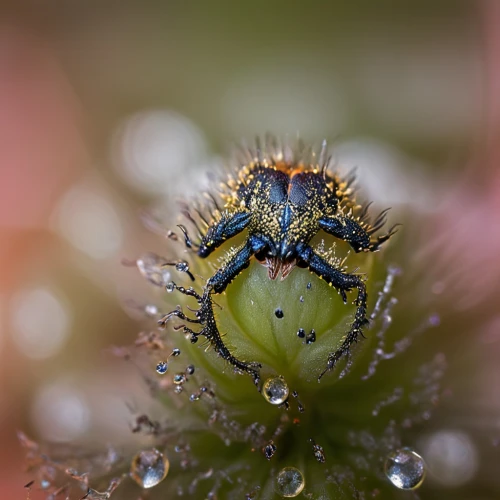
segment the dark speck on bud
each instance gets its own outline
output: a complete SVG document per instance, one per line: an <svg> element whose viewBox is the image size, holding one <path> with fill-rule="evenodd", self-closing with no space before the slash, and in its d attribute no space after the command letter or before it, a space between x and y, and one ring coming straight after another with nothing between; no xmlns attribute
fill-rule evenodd
<svg viewBox="0 0 500 500"><path fill-rule="evenodd" d="M312 329L310 333L307 335L306 340L306 344L310 344L315 342L316 340L316 333L314 329Z"/></svg>

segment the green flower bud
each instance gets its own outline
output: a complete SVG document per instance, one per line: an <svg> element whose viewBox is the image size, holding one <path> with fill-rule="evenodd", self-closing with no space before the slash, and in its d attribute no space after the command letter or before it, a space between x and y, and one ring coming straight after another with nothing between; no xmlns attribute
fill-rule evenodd
<svg viewBox="0 0 500 500"><path fill-rule="evenodd" d="M349 246L327 235L315 235L310 246L335 269L358 276L366 283L368 324L359 337L331 370L327 370L329 356L340 349L359 311L358 289L345 290L347 304L334 286L307 269L295 266L284 279L269 279L269 269L254 258L220 295L211 289L210 279L221 266L230 262L245 237L232 238L206 258L200 257L193 248L195 242L188 240L191 251L185 254L181 232L170 234L168 255L178 254L178 261L150 255L136 262L140 272L154 285L165 286L165 315L160 321L160 328L142 336L136 344L162 361L144 367L149 388L164 407L162 420L154 421L143 415L134 430L148 435L148 445L123 454L121 460L107 461L97 457L86 461L71 457L90 472L90 485L86 498L138 498L140 487L148 490L151 499L179 496L191 498L289 498L301 495L306 498L390 498L399 489L414 489L424 482L425 465L418 453L410 429L428 419L441 394L440 381L447 363L443 355L425 349L417 356L411 355L414 343L437 323L437 316L421 313L422 306L400 285L401 269L394 266L406 259L396 240L387 243L393 253L349 253ZM257 388L248 373L236 373L232 364L225 359L211 337L198 335L207 321L199 312L209 297L215 326L229 352L241 361L262 364ZM30 463L37 468L49 467L86 487L89 477L70 473L60 460L42 459L42 449L22 438L30 453ZM274 156L263 152L262 164L272 164ZM302 170L317 166L300 160L296 163ZM402 296L405 309L397 311Z"/></svg>

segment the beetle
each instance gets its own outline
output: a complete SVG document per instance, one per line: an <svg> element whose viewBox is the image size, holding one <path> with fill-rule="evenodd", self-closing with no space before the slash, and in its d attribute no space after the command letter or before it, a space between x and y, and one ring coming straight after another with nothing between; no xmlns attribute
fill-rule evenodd
<svg viewBox="0 0 500 500"><path fill-rule="evenodd" d="M326 260L309 244L316 234L323 231L348 243L355 252L375 252L396 233L397 224L379 236L373 235L386 224L387 210L382 211L371 224L368 217L369 204L362 208L355 203L353 184L355 177L351 175L344 179L328 170L330 160L327 156L327 144L324 140L318 160L313 152L309 162L298 160L280 147L268 148L263 152L258 142L256 149L250 152L248 160L237 172L223 183L219 196L226 203L222 210L214 196L210 195L213 205L211 222L207 221L199 209L195 209L205 225L205 230L201 229L187 206L182 212L198 228L200 243L193 243L185 226L179 226L183 232L186 246L202 258L206 258L227 241L246 230L247 236L244 242L208 280L201 296L192 288L186 289L173 284L180 292L196 298L201 307L196 312L196 319L189 318L179 308L162 318L163 325L173 316L202 325L202 330L197 333L183 324L184 331L190 335L193 343L201 336L209 340L217 353L234 366L237 371L250 373L258 386L260 364L243 361L235 357L225 345L218 330L213 311L213 296L223 293L234 279L248 266L253 257L267 266L269 278L276 279L279 273L284 280L295 266L307 268L339 291L346 304L348 291L357 290L355 317L343 342L339 347L328 354L325 367L318 379L334 368L337 362L357 340L367 323L367 293L364 280L357 273L348 273Z"/></svg>

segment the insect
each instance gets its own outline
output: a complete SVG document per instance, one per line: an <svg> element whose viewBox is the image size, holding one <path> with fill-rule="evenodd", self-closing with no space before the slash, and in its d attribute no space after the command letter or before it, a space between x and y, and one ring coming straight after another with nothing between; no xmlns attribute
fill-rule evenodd
<svg viewBox="0 0 500 500"><path fill-rule="evenodd" d="M197 323L203 327L198 333L183 324L184 332L189 334L193 343L202 335L212 344L216 352L241 372L249 373L258 385L260 364L241 360L234 356L224 344L213 314L213 296L223 293L233 280L255 259L267 266L269 279L276 279L281 272L281 280L285 279L295 266L307 268L339 291L346 304L348 291L357 291L355 316L343 343L325 357L326 366L319 376L318 381L328 371L332 370L338 361L358 338L368 321L366 316L367 296L365 283L359 275L345 272L327 261L310 245L311 240L318 232L323 231L350 244L355 252L376 252L396 231L396 225L378 237L374 235L386 222L387 210L382 211L371 224L368 218L368 204L363 209L356 204L353 194L354 175L344 179L328 171L330 160L327 156L327 145L324 141L319 156L311 152L309 162L297 158L294 153L271 143L262 150L258 142L255 151L250 151L243 167L223 183L219 196L224 205L222 209L214 196L210 196L212 205L210 222L198 208L194 208L206 227L202 229L188 208L183 213L198 229L200 241L195 244L184 226L179 226L184 233L185 244L201 258L206 258L228 240L245 231L247 236L244 242L208 280L201 296L192 288L187 289L173 284L180 292L196 298L200 306L194 319L187 317L179 308L162 318L164 323L174 316L190 323Z"/></svg>

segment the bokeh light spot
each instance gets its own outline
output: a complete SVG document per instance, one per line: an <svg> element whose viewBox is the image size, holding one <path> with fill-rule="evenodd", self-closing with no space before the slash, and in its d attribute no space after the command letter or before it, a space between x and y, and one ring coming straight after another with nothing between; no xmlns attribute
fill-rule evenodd
<svg viewBox="0 0 500 500"><path fill-rule="evenodd" d="M75 186L66 193L61 200L56 212L55 222L58 232L75 247L95 259L102 259L112 257L120 248L124 238L122 225L118 214L111 202L102 195L85 186Z"/></svg>
<svg viewBox="0 0 500 500"><path fill-rule="evenodd" d="M458 487L470 481L476 474L478 467L478 457L476 447L467 434L461 431L443 430L434 433L424 438L422 448L428 467L433 479L437 482L445 486L452 487Z"/></svg>
<svg viewBox="0 0 500 500"><path fill-rule="evenodd" d="M206 143L200 130L187 118L175 112L164 110L154 110L136 114L126 120L117 132L114 142L113 153L115 170L122 179L132 188L149 194L179 194L179 179L190 179L185 170L199 172L199 167L206 159Z"/></svg>
<svg viewBox="0 0 500 500"><path fill-rule="evenodd" d="M84 397L79 390L68 383L64 381L57 381L41 388L36 395L31 411L31 416L33 423L42 437L47 440L58 442L65 442L70 441L80 436L86 432L89 426L90 420L90 412Z"/></svg>
<svg viewBox="0 0 500 500"><path fill-rule="evenodd" d="M13 340L21 352L32 359L44 359L54 356L62 347L70 332L71 319L67 304L62 301L50 288L41 287L23 290L13 297L11 304L11 319Z"/></svg>

